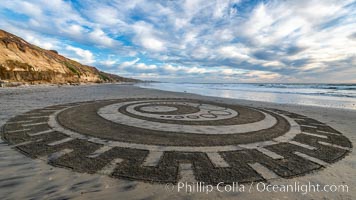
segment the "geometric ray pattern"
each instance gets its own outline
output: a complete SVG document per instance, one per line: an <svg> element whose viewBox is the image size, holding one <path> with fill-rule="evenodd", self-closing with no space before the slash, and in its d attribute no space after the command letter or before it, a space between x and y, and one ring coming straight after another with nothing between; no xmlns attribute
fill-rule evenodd
<svg viewBox="0 0 356 200"><path fill-rule="evenodd" d="M275 178L290 178L306 174L325 167L346 156L352 149L352 143L339 132L326 124L305 116L281 110L251 107L191 99L169 98L139 98L137 99L121 99L74 103L52 106L31 111L12 118L2 127L2 136L5 141L27 156L44 160L51 165L70 169L77 172L103 174L117 178L159 183L175 183L179 181L199 181L211 184L240 182L264 181Z"/></svg>

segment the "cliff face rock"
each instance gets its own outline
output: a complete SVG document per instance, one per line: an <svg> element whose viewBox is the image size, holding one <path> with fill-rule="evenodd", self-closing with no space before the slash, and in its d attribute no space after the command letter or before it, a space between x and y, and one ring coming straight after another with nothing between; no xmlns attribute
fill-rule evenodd
<svg viewBox="0 0 356 200"><path fill-rule="evenodd" d="M83 83L94 82L98 83L103 82L136 82L137 80L125 78L115 75L105 73L98 70L94 67L83 65L77 62L59 55L57 51L53 50L46 50L31 44L21 38L0 29L0 80L5 80L11 82L24 82L32 84L41 83Z"/></svg>

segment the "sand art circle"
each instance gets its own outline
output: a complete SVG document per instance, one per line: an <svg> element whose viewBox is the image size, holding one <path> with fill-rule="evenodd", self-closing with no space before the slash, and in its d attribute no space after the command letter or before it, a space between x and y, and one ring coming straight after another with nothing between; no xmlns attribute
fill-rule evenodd
<svg viewBox="0 0 356 200"><path fill-rule="evenodd" d="M158 112L158 113L161 112L167 112L176 111L177 109L178 108L167 106L153 106L149 105L144 107L143 108L142 106L141 111L150 112L155 112L153 113Z"/></svg>
<svg viewBox="0 0 356 200"><path fill-rule="evenodd" d="M276 178L290 178L323 168L344 157L352 148L351 142L339 132L326 124L302 115L281 110L250 107L191 99L153 99L143 98L141 99L123 99L73 103L53 106L28 112L10 119L2 128L2 138L16 149L30 157L42 159L55 166L68 168L77 172L105 174L115 178L119 178L160 183L176 183L180 181L199 181L210 184L240 182L264 181Z"/></svg>

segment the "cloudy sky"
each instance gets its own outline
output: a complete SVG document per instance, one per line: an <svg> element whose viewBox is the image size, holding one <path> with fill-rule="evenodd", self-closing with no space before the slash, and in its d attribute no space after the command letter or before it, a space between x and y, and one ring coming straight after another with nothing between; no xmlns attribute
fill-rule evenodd
<svg viewBox="0 0 356 200"><path fill-rule="evenodd" d="M79 0L75 1L63 0L1 0L0 9L0 28L17 35L32 43L47 49L55 49L61 54L86 64L95 66L102 70L124 76L150 80L185 82L356 82L356 1L348 0L297 0L293 1L243 0L169 0L156 1L132 0L127 1L121 0Z"/></svg>

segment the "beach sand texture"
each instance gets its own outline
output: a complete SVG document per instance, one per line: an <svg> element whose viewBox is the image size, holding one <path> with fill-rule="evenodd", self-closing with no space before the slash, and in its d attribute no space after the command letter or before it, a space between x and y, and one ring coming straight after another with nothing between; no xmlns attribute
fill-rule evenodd
<svg viewBox="0 0 356 200"><path fill-rule="evenodd" d="M354 178L356 163L355 151L352 151L342 159L321 170L317 170L308 174L289 179L278 178L269 180L270 184L306 184L310 183L323 185L327 184L342 185L348 185L349 192L312 192L304 195L300 192L258 192L255 185L251 188L247 185L244 192L221 192L215 191L208 194L195 192L191 193L173 191L167 190L164 184L109 178L107 175L79 173L63 168L54 167L39 159L32 159L15 150L13 146L9 146L5 141L0 141L0 199L173 199L177 198L198 199L214 199L218 198L229 199L338 199L352 199L356 198L355 186L356 182ZM78 102L130 98L182 98L202 100L220 103L235 104L247 106L269 108L282 110L306 116L326 124L336 129L349 139L353 144L356 140L356 122L356 111L341 109L334 109L317 107L267 103L232 99L209 97L185 93L179 93L139 88L132 85L125 85L105 84L107 85L71 86L58 87L54 86L45 86L10 88L1 88L0 93L0 126L4 125L9 119L32 110L54 105ZM166 109L173 112L170 107L157 107L161 109Z"/></svg>

